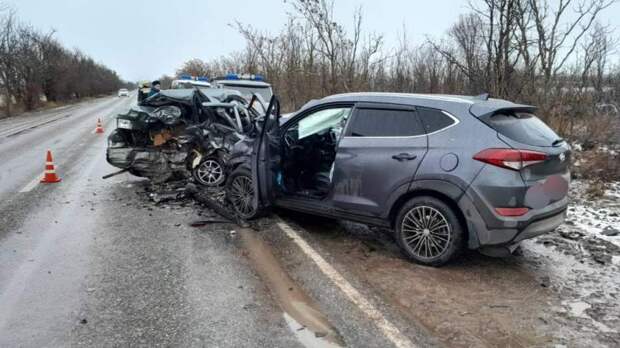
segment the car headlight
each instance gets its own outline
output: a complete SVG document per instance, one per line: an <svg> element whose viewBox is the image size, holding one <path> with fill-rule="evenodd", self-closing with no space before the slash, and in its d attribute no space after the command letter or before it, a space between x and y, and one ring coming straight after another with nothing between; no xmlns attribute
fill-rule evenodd
<svg viewBox="0 0 620 348"><path fill-rule="evenodd" d="M117 119L117 128L124 129L129 129L129 130L133 129L133 126L131 121L130 120L122 119Z"/></svg>

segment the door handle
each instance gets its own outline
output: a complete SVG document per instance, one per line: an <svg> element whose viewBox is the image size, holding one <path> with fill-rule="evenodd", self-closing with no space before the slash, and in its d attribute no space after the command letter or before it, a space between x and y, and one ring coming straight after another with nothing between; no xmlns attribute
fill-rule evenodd
<svg viewBox="0 0 620 348"><path fill-rule="evenodd" d="M414 160L418 157L416 155L407 153L401 153L397 155L393 155L392 158L398 161L405 161Z"/></svg>

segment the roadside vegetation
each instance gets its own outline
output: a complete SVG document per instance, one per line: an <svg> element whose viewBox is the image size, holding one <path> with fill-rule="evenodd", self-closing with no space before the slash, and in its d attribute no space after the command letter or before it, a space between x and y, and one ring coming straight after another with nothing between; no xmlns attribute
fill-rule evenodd
<svg viewBox="0 0 620 348"><path fill-rule="evenodd" d="M77 49L71 50L63 46L54 36L54 31L42 32L21 21L12 9L4 7L0 4L0 105L2 109L0 117L10 116L23 111L30 111L46 105L55 105L110 93L116 90L124 84L116 73Z"/></svg>
<svg viewBox="0 0 620 348"><path fill-rule="evenodd" d="M619 180L620 174L617 153L620 113L620 62L615 54L618 41L614 36L613 27L599 21L600 14L612 7L617 0L478 0L470 2L468 13L462 14L442 38L428 38L425 42L414 45L405 34L401 35L398 47L386 47L382 34L363 31L363 13L361 9L354 13L352 31L335 19L333 1L327 0L285 0L291 11L287 22L279 34L265 33L242 23L233 24L246 41L246 49L211 61L191 59L178 69L177 75L221 76L228 72L264 73L280 97L285 110L295 110L311 99L342 92L377 91L478 95L488 92L491 96L539 106L539 115L560 134L578 147L586 158L596 157L595 166L575 166L577 176Z"/></svg>

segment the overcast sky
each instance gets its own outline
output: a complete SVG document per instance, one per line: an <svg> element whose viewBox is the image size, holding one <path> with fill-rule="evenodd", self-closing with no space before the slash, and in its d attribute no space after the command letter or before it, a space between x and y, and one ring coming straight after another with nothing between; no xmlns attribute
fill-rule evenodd
<svg viewBox="0 0 620 348"><path fill-rule="evenodd" d="M276 34L283 26L290 8L283 0L54 0L0 0L16 9L21 19L42 30L56 29L56 35L67 47L78 48L118 72L122 78L130 80L149 80L165 74L171 74L185 61L191 58L212 59L244 48L244 40L230 25L236 20ZM415 42L422 42L426 36L440 37L460 14L467 11L467 0L336 0L335 14L339 22L351 24L354 9L361 5L364 13L364 30L385 34L386 46L391 47L397 44L398 33L405 27L409 38ZM608 11L603 20L617 25L620 14L620 6L616 5Z"/></svg>

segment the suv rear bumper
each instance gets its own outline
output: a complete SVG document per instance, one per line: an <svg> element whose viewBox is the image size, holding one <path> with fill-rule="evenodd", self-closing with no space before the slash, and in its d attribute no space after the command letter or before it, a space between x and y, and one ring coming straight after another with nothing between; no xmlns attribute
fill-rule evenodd
<svg viewBox="0 0 620 348"><path fill-rule="evenodd" d="M511 242L519 242L523 240L533 238L542 234L550 232L554 230L562 224L565 221L567 209L564 207L560 212L550 216L545 217L539 220L534 221L528 225L515 236Z"/></svg>
<svg viewBox="0 0 620 348"><path fill-rule="evenodd" d="M500 217L489 209L477 207L473 204L472 192L468 191L459 201L458 204L464 214L469 233L468 247L472 249L477 249L488 246L512 246L523 240L532 238L553 231L565 221L568 203L568 198L566 197L543 208L531 211L521 217L509 218L511 217Z"/></svg>

